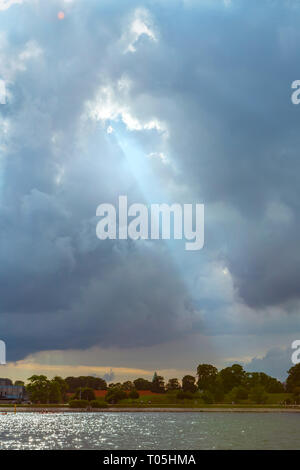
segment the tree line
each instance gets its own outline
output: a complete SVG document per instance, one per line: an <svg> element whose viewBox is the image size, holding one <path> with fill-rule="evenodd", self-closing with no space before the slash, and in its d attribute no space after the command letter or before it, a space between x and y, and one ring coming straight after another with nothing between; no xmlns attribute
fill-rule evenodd
<svg viewBox="0 0 300 470"><path fill-rule="evenodd" d="M138 378L133 381L126 381L122 383L112 383L108 385L104 379L91 376L69 377L64 379L58 376L50 380L45 375L34 375L29 378L26 389L31 401L35 403L66 403L72 393L72 399L92 401L96 399L94 390L107 390L105 400L111 403L115 403L126 398L138 399L140 391L149 391L159 394L173 394L179 399L186 399L199 397L206 403L221 403L226 397L226 401L237 403L242 400L249 399L257 403L265 403L268 394L289 392L293 394L293 400L300 403L300 364L293 367L288 371L288 377L286 383L282 383L278 380L262 372L246 372L240 364L234 364L219 371L216 367L210 364L198 364L196 376L185 375L181 381L177 378L172 378L165 382L164 378L155 372L152 381L142 378Z"/></svg>

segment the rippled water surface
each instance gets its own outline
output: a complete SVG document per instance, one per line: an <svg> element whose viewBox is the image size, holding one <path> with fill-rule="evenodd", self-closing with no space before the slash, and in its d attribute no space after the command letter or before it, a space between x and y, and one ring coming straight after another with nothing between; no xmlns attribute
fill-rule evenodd
<svg viewBox="0 0 300 470"><path fill-rule="evenodd" d="M194 449L300 449L300 414L276 413L261 414L245 413L154 413L82 413L51 414L25 413L0 415L0 449L103 449L107 450L120 449L163 449L167 450Z"/></svg>

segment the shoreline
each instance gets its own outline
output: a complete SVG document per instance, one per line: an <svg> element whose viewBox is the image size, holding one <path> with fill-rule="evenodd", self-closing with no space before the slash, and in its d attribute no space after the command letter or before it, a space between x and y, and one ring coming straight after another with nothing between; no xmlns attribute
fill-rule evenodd
<svg viewBox="0 0 300 470"><path fill-rule="evenodd" d="M59 408L34 408L20 407L15 410L13 407L8 407L0 409L0 415L23 413L55 414L60 413L106 413L142 413L180 413L184 412L193 413L201 413L205 412L216 413L300 413L300 408L270 408L266 407L262 408L240 407L224 408L220 407L206 408L205 407L199 408L166 408L162 407L144 408L135 408L131 407L117 408L100 408L88 410L84 409L74 408L74 409L58 407Z"/></svg>

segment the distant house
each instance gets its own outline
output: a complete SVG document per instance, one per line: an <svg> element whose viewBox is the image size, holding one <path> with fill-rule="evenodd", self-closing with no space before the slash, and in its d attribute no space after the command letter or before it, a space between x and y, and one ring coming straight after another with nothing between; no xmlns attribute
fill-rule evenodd
<svg viewBox="0 0 300 470"><path fill-rule="evenodd" d="M28 400L28 398L25 387L21 385L13 385L12 381L9 379L4 379L0 378L0 401L24 401Z"/></svg>

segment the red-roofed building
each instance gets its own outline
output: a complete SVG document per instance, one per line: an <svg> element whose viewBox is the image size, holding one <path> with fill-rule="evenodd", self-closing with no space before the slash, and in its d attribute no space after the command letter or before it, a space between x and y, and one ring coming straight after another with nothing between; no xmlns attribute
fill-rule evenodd
<svg viewBox="0 0 300 470"><path fill-rule="evenodd" d="M107 390L94 390L95 397L96 399L105 397L107 393ZM160 395L149 390L138 390L138 392L140 396L155 395ZM74 395L73 393L67 393L67 396L70 397Z"/></svg>

